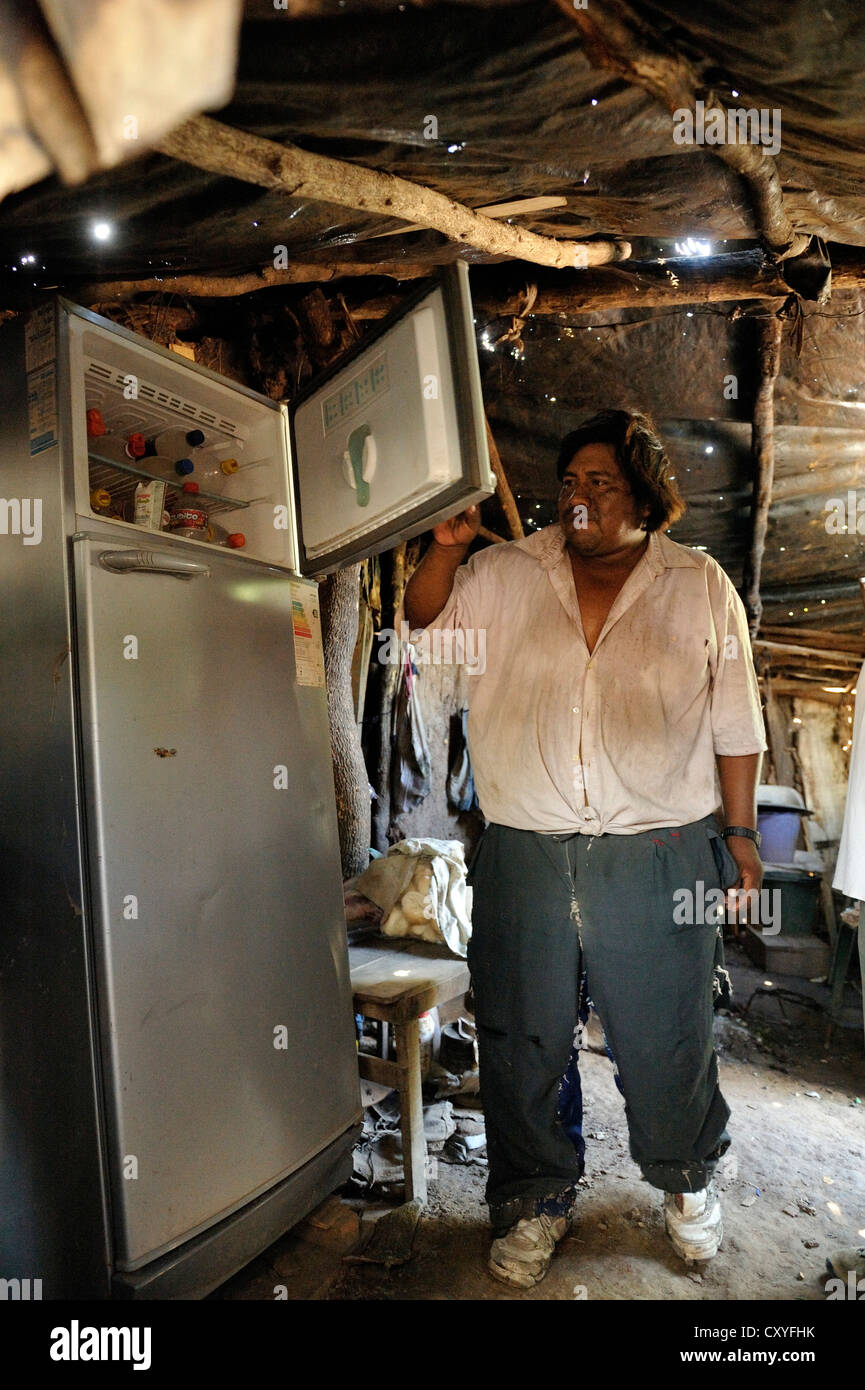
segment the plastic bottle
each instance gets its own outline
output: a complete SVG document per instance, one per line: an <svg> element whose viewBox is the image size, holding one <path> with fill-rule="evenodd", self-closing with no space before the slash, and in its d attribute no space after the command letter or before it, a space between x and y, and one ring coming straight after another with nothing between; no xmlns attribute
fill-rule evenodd
<svg viewBox="0 0 865 1390"><path fill-rule="evenodd" d="M110 492L104 488L96 488L90 492L90 504L93 511L100 515L109 515L112 504L112 500Z"/></svg>
<svg viewBox="0 0 865 1390"><path fill-rule="evenodd" d="M235 457L226 457L224 453L215 453L211 452L208 456L197 458L195 464L195 477L203 491L220 494L225 487L228 480L236 474L241 466Z"/></svg>
<svg viewBox="0 0 865 1390"><path fill-rule="evenodd" d="M88 433L89 443L89 451L97 456L106 460L123 464L138 464L143 456L146 445L144 434L135 433L125 436L107 433L101 436Z"/></svg>
<svg viewBox="0 0 865 1390"><path fill-rule="evenodd" d="M189 456L190 450L200 448L205 442L205 435L199 428L185 430L181 427L172 426L164 429L146 440L146 456L157 455L167 457L175 461Z"/></svg>
<svg viewBox="0 0 865 1390"><path fill-rule="evenodd" d="M245 460L241 457L243 446L242 441L236 440L227 444L211 445L196 454L195 463L195 476L204 491L221 494L224 490L228 481L238 474L244 474L249 470L272 466L272 460L266 456Z"/></svg>
<svg viewBox="0 0 865 1390"><path fill-rule="evenodd" d="M433 1011L427 1011L419 1015L418 1026L421 1078L426 1079L433 1060L434 1042L436 1031L437 1017L433 1017Z"/></svg>
<svg viewBox="0 0 865 1390"><path fill-rule="evenodd" d="M217 523L210 521L207 528L206 539L212 544L231 549L239 549L246 545L245 534L238 532L231 532Z"/></svg>
<svg viewBox="0 0 865 1390"><path fill-rule="evenodd" d="M181 492L176 498L170 515L169 530L173 536L204 541L207 537L209 519L206 507L198 497L199 487L196 482L189 481L184 484Z"/></svg>
<svg viewBox="0 0 865 1390"><path fill-rule="evenodd" d="M160 455L146 455L137 462L142 470L177 486L177 478L186 478L193 473L194 465L190 459L184 458L175 461L169 457Z"/></svg>
<svg viewBox="0 0 865 1390"><path fill-rule="evenodd" d="M107 488L96 488L90 492L90 501L91 509L96 514L111 519L125 520L122 504L115 502Z"/></svg>

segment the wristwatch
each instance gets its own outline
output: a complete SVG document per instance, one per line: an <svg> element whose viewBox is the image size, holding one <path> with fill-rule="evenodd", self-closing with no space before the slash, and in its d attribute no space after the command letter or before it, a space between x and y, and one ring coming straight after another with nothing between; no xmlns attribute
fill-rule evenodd
<svg viewBox="0 0 865 1390"><path fill-rule="evenodd" d="M745 837L751 839L759 849L761 845L762 837L760 832L751 828L733 825L725 827L720 833L722 838L726 840L727 836L736 836Z"/></svg>

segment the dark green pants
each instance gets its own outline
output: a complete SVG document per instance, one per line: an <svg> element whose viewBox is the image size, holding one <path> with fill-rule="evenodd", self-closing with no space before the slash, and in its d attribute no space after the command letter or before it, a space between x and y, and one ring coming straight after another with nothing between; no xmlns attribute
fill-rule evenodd
<svg viewBox="0 0 865 1390"><path fill-rule="evenodd" d="M729 1142L725 1127L730 1111L719 1090L713 1042L713 974L721 948L717 909L702 911L707 892L736 882L736 866L709 817L689 825L628 836L554 836L489 824L482 837L468 873L474 892L469 950L479 1041L481 1093L486 1117L489 1165L487 1196L494 1225L506 1224L539 1200L567 1190L582 1174L582 1160L558 1116L559 1090L577 1024L582 973L615 1061L625 1098L631 1153L649 1183L670 1193L701 1189Z"/></svg>

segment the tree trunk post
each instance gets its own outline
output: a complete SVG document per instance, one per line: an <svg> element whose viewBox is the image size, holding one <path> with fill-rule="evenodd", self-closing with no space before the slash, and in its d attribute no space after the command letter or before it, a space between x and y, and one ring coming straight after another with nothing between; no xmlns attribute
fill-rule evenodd
<svg viewBox="0 0 865 1390"><path fill-rule="evenodd" d="M368 866L370 837L370 808L369 785L354 708L351 674L352 662L358 627L360 566L356 564L326 577L320 587L325 672L327 688L333 768L343 880L354 877Z"/></svg>

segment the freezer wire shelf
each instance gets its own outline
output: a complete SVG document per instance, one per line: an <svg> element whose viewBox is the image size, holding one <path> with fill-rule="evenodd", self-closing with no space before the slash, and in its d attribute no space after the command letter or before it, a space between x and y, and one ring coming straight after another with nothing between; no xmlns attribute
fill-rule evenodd
<svg viewBox="0 0 865 1390"><path fill-rule="evenodd" d="M132 521L134 514L134 500L136 485L141 479L166 482L166 487L180 493L185 479L180 479L176 482L161 478L136 466L117 461L103 459L94 451L88 451L90 493L103 488L110 493L112 503L121 513L124 520ZM247 508L255 501L268 499L240 500L200 490L196 495L208 501L207 511L211 515Z"/></svg>

